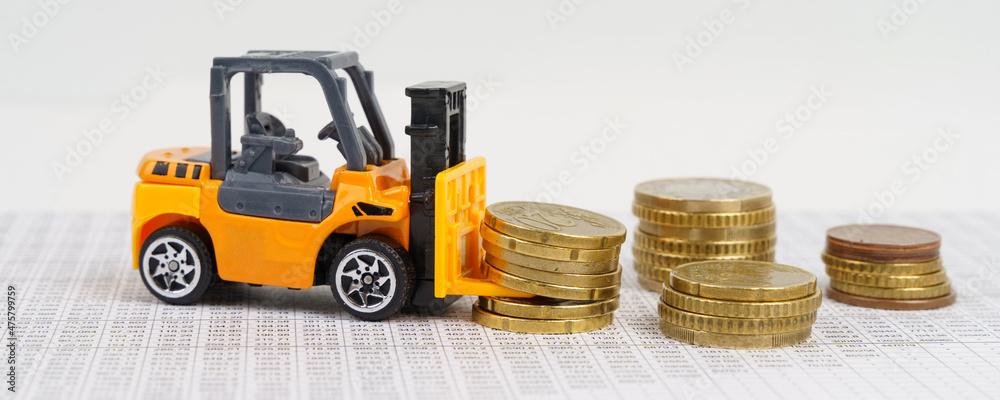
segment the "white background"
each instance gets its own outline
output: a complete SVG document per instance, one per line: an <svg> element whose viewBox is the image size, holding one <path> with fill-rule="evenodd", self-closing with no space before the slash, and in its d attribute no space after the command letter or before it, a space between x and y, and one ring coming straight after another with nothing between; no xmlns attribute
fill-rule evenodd
<svg viewBox="0 0 1000 400"><path fill-rule="evenodd" d="M209 145L208 73L212 57L239 55L250 49L358 50L365 67L376 72L376 90L401 155L408 158L409 100L403 88L427 80L459 80L469 82L468 153L488 158L489 201L538 199L609 211L628 210L635 183L661 177L706 176L730 177L740 167L748 179L769 185L781 210L834 210L892 215L903 210L992 210L1000 191L997 186L1000 68L1000 3L989 1L848 0L832 2L729 0L675 2L549 1L464 2L378 1L343 2L238 0L163 2L72 1L68 2L5 1L1 15L0 119L3 129L2 169L8 182L0 192L0 211L89 209L128 210L137 161L149 149ZM304 152L318 157L326 172L343 162L332 143L318 143L314 133L330 119L316 84L301 76L265 80L264 106L307 140ZM74 167L67 148L89 149L85 132L97 128L105 118L114 126ZM122 110L122 96L138 95L127 115ZM623 127L620 133L601 134L616 118ZM948 129L956 136L951 143L935 138ZM788 130L787 114L798 115L794 132ZM167 74L158 83L147 69ZM827 91L826 100L809 97L816 91ZM760 150L770 137L772 152ZM899 194L889 195L895 181Z"/></svg>

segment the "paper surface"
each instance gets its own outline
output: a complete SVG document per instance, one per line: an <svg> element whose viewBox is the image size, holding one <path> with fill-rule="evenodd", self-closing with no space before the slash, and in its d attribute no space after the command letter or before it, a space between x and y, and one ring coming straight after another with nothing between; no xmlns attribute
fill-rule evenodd
<svg viewBox="0 0 1000 400"><path fill-rule="evenodd" d="M765 399L788 398L988 398L1000 395L1000 217L979 215L913 215L893 221L934 230L943 235L943 261L959 297L955 306L929 311L885 311L848 306L825 298L811 338L803 345L766 351L719 350L679 343L660 334L655 306L659 295L637 287L628 242L621 255L625 270L621 301L613 326L594 332L570 335L524 335L488 329L469 321L472 298L464 298L441 317L400 316L385 322L358 322L339 310L327 286L299 291L232 283L217 287L195 306L170 306L153 299L131 266L129 216L121 214L0 215L0 280L15 308L15 394L4 384L6 398L203 398L220 399L287 398L524 398L603 399L631 397ZM853 221L851 214L779 214L778 261L815 272L824 290L828 282L820 258L826 228ZM10 359L9 330L3 330L4 360ZM631 226L633 217L611 214Z"/></svg>

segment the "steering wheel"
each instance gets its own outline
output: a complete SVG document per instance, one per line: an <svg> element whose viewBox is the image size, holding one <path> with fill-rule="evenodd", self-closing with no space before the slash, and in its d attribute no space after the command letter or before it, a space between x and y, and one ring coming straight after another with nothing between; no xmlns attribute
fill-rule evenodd
<svg viewBox="0 0 1000 400"><path fill-rule="evenodd" d="M318 140L324 140L328 138L333 138L334 140L339 142L339 135L336 128L335 121L332 121L326 125L319 131L318 136Z"/></svg>
<svg viewBox="0 0 1000 400"><path fill-rule="evenodd" d="M382 149L375 139L372 133L364 126L357 127L358 139L361 141L362 149L366 158L366 164L374 164L378 165L382 159ZM337 148L346 160L346 155L339 133L336 127L335 121L331 121L318 132L318 140L323 140L331 138L338 142Z"/></svg>
<svg viewBox="0 0 1000 400"><path fill-rule="evenodd" d="M343 146L340 144L340 140L339 133L336 128L335 121L331 121L320 130L317 137L320 141L330 138L337 142L337 149L341 154L344 159L347 159Z"/></svg>

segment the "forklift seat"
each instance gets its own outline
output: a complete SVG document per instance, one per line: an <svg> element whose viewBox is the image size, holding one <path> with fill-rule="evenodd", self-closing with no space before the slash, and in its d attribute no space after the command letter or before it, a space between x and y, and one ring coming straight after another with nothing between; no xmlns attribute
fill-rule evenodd
<svg viewBox="0 0 1000 400"><path fill-rule="evenodd" d="M257 152L267 152L273 154L273 171L257 170L263 173L286 173L303 183L312 182L321 176L318 161L313 157L295 154L302 148L302 140L295 137L294 129L287 129L277 118L270 114L262 112L246 114L247 133L241 138L241 142L244 146L244 155L248 146L258 146Z"/></svg>
<svg viewBox="0 0 1000 400"><path fill-rule="evenodd" d="M314 157L303 155L292 155L275 161L275 168L276 172L282 172L287 173L304 183L310 182L315 180L321 176L318 162Z"/></svg>

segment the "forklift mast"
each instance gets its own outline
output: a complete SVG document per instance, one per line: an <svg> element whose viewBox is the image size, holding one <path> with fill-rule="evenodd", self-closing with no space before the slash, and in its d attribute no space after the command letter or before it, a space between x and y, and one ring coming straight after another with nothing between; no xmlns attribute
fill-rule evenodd
<svg viewBox="0 0 1000 400"><path fill-rule="evenodd" d="M410 169L411 173L410 221L410 251L416 270L416 288L411 304L415 310L440 313L460 296L449 296L437 299L434 294L435 262L435 212L434 207L435 185L438 174L465 161L465 82L431 81L405 88L405 93L411 100L411 121L404 131L411 139Z"/></svg>

